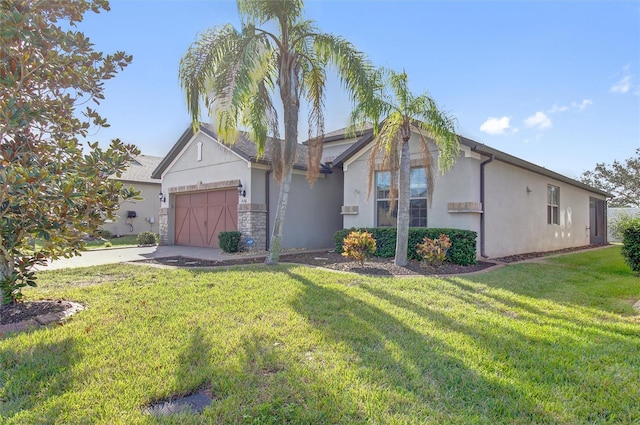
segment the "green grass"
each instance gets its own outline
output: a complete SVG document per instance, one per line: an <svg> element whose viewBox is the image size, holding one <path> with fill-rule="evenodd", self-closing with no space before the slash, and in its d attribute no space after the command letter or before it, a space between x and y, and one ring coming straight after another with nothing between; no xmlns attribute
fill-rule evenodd
<svg viewBox="0 0 640 425"><path fill-rule="evenodd" d="M86 244L87 249L101 249L113 247L117 247L138 246L137 235L126 235L117 238L109 239L97 239L89 241Z"/></svg>
<svg viewBox="0 0 640 425"><path fill-rule="evenodd" d="M618 247L550 259L547 264L521 264L478 275L452 278L371 278L286 265L270 268L261 265L213 271L166 270L142 266L113 266L40 273L40 287L26 291L27 298L60 298L76 300L89 306L62 326L5 336L0 341L0 423L13 424L153 424L245 423L250 424L352 424L527 424L638 423L640 414L640 318L630 304L640 298L640 280L624 265ZM160 419L141 413L147 404L175 394L185 394L209 386L216 400L201 416L187 414Z"/></svg>

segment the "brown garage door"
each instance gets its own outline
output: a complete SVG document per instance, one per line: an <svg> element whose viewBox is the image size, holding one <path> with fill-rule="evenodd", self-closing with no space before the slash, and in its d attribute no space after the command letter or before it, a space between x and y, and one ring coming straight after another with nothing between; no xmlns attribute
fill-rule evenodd
<svg viewBox="0 0 640 425"><path fill-rule="evenodd" d="M237 213L238 195L237 188L231 189L177 195L175 205L175 244L180 245L211 247L218 248L218 234L223 231L232 231L237 230Z"/></svg>

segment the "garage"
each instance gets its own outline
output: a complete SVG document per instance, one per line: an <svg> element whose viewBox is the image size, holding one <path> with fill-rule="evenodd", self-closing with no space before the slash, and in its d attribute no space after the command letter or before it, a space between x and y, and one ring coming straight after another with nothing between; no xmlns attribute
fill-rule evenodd
<svg viewBox="0 0 640 425"><path fill-rule="evenodd" d="M218 236L220 232L237 230L237 218L238 192L236 187L231 189L218 190L175 195L175 244L180 245L219 248Z"/></svg>

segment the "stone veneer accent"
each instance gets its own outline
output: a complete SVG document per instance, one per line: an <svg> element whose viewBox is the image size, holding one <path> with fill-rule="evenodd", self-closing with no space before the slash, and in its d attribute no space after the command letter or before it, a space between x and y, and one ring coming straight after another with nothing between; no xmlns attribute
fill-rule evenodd
<svg viewBox="0 0 640 425"><path fill-rule="evenodd" d="M256 204L248 203L246 204L238 204L237 208L238 214L238 230L242 233L243 241L249 238L254 239L255 243L252 247L244 246L247 251L261 251L266 249L267 237L267 211L266 204Z"/></svg>
<svg viewBox="0 0 640 425"><path fill-rule="evenodd" d="M168 245L169 241L169 224L168 220L169 214L169 208L160 208L159 215L158 223L159 227L159 245Z"/></svg>

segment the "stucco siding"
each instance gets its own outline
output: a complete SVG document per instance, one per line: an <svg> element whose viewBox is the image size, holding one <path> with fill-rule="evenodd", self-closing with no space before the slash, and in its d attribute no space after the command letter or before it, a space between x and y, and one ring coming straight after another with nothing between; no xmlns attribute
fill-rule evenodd
<svg viewBox="0 0 640 425"><path fill-rule="evenodd" d="M251 170L248 166L248 162L203 134L199 134L188 144L171 166L163 175L163 191L170 192L172 188L195 185L200 182L204 184L239 179L246 187L247 193L246 202L252 203L252 190L248 183L251 182ZM202 159L197 161L198 142L202 142Z"/></svg>
<svg viewBox="0 0 640 425"><path fill-rule="evenodd" d="M521 253L546 251L589 245L589 197L603 198L588 191L533 172L498 161L493 161L485 167L485 250L488 257L497 257ZM548 185L558 186L560 190L559 211L559 224L548 224L547 212L548 198Z"/></svg>
<svg viewBox="0 0 640 425"><path fill-rule="evenodd" d="M311 188L304 174L295 172L292 177L284 228L282 247L286 249L303 247L308 249L331 248L333 244L333 234L342 227L342 219L340 215L340 208L342 201L343 180L341 170L337 169L332 174L321 175ZM273 224L275 216L280 186L270 175L269 208L269 238L273 228Z"/></svg>
<svg viewBox="0 0 640 425"><path fill-rule="evenodd" d="M251 203L253 189L264 192L264 187L253 188L251 173L248 162L202 133L198 133L185 147L168 169L162 174L162 190L168 201L161 206L167 208L167 226L166 243L171 245L175 243L175 198L177 194L185 193L185 187L202 186L205 190L209 190L207 185L238 180L245 186L246 197L239 199L239 203ZM198 143L202 143L200 160L198 160ZM262 200L265 196L257 196Z"/></svg>
<svg viewBox="0 0 640 425"><path fill-rule="evenodd" d="M479 212L449 212L448 203L479 202L479 185L478 180L479 162L474 155L467 151L462 150L458 159L451 169L444 174L440 173L437 168L437 157L435 151L435 146L431 146L435 168L435 187L431 188L433 196L432 202L427 211L427 227L448 227L479 231ZM373 186L368 200L367 197L369 167L369 150L361 155L346 166L344 175L345 185L343 205L350 208L343 208L343 222L344 228L357 227L371 227L376 225L376 209L375 188ZM413 161L420 159L421 155L415 136L411 140L411 157Z"/></svg>
<svg viewBox="0 0 640 425"><path fill-rule="evenodd" d="M115 221L106 223L101 227L115 235L124 235L137 234L144 231L158 232L158 214L160 207L160 202L158 198L158 194L161 189L160 183L146 183L122 181L123 185L127 188L133 186L136 190L140 191L140 196L144 199L126 201L121 204L117 214L119 218ZM133 218L127 218L127 211L135 211L137 217Z"/></svg>
<svg viewBox="0 0 640 425"><path fill-rule="evenodd" d="M351 138L334 142L328 142L323 145L323 157L322 162L324 163L331 162L338 156L348 149L358 138Z"/></svg>

